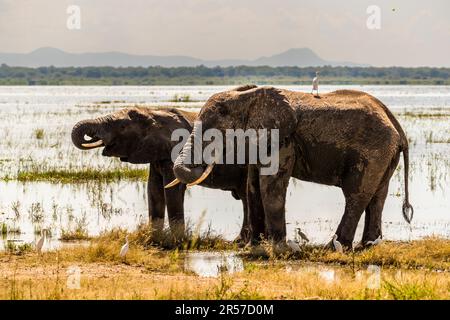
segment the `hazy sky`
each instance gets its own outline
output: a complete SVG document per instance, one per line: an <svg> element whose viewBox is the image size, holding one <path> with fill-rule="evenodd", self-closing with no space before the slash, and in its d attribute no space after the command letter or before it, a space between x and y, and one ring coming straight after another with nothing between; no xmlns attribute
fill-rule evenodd
<svg viewBox="0 0 450 320"><path fill-rule="evenodd" d="M160 0L0 0L0 52L28 52L40 47L50 46L73 52L119 51L137 54L172 55L186 55L207 59L238 58L251 59L280 52L290 48L309 47L324 59L365 63L380 66L393 65L414 66L425 65L450 67L450 0L395 0L391 1L373 0L347 0L343 1L325 0ZM381 9L381 30L369 30L366 25L367 16L366 10L369 5L378 5ZM66 10L69 5L78 5L81 9L81 30L67 30L66 23L68 16Z"/></svg>

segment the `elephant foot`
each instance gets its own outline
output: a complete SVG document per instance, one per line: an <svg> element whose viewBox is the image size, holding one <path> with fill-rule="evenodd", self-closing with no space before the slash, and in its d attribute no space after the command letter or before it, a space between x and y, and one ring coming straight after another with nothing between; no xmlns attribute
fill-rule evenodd
<svg viewBox="0 0 450 320"><path fill-rule="evenodd" d="M250 254L252 257L261 258L268 258L269 256L269 254L264 246L260 245L252 245L249 243L245 246L250 250Z"/></svg>
<svg viewBox="0 0 450 320"><path fill-rule="evenodd" d="M291 254L293 253L293 249L284 241L280 242L278 242L273 244L272 247L273 253L275 256L279 256L284 255Z"/></svg>
<svg viewBox="0 0 450 320"><path fill-rule="evenodd" d="M292 254L292 249L284 242L279 242L277 243L267 243L255 245L247 244L246 246L250 251L250 255L256 257L270 258L271 257L285 256L291 254Z"/></svg>
<svg viewBox="0 0 450 320"><path fill-rule="evenodd" d="M368 247L366 246L365 246L363 242L359 242L358 245L357 243L355 247L354 245L354 251L356 252L360 252L366 249Z"/></svg>
<svg viewBox="0 0 450 320"><path fill-rule="evenodd" d="M244 238L240 235L234 239L233 242L233 243L237 245L238 248L242 248L246 247L249 242L249 241Z"/></svg>

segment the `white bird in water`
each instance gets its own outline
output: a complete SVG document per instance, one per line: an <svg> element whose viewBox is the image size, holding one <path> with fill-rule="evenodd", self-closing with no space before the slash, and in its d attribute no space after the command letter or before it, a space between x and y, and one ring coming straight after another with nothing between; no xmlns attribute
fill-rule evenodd
<svg viewBox="0 0 450 320"><path fill-rule="evenodd" d="M334 247L337 252L343 253L343 249L342 245L337 239L338 236L335 234L333 237L333 241L332 239L333 245Z"/></svg>
<svg viewBox="0 0 450 320"><path fill-rule="evenodd" d="M124 258L126 255L128 251L129 247L128 234L125 238L126 242L121 248L121 249L119 254L121 258Z"/></svg>
<svg viewBox="0 0 450 320"><path fill-rule="evenodd" d="M46 229L42 229L41 232L41 236L37 242L36 245L36 250L40 255L45 241L46 237L47 230Z"/></svg>
<svg viewBox="0 0 450 320"><path fill-rule="evenodd" d="M299 239L301 239L306 242L309 242L309 240L305 233L303 232L302 231L300 228L296 228L297 235L301 238Z"/></svg>
<svg viewBox="0 0 450 320"><path fill-rule="evenodd" d="M312 84L312 89L311 93L312 95L315 89L318 97L319 95L318 87L319 85L319 71L316 71L316 75L313 79Z"/></svg>
<svg viewBox="0 0 450 320"><path fill-rule="evenodd" d="M290 248L295 252L300 252L301 250L300 246L299 245L299 244L294 241L290 240L288 240L287 243Z"/></svg>
<svg viewBox="0 0 450 320"><path fill-rule="evenodd" d="M373 241L368 241L367 240L366 245L373 246L379 245L382 241L382 239L381 234L378 238Z"/></svg>

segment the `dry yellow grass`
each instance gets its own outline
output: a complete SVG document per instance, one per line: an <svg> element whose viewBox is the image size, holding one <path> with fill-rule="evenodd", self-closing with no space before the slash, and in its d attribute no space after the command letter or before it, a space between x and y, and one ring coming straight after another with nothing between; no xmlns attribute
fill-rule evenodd
<svg viewBox="0 0 450 320"><path fill-rule="evenodd" d="M0 253L0 299L450 299L450 279L449 264L450 241L435 238L405 243L387 243L354 255L332 253L313 248L300 259L275 259L246 261L244 271L233 274L222 274L217 278L204 278L184 270L184 252L176 250L168 251L155 248L145 248L139 244L138 234L130 235L131 246L126 260L120 258L118 254L124 235L120 230L93 240L90 245L63 249L40 256L33 252L17 255ZM77 266L81 272L80 289L70 289L67 285L69 268ZM366 270L369 263L381 266L379 284L376 280L376 274Z"/></svg>

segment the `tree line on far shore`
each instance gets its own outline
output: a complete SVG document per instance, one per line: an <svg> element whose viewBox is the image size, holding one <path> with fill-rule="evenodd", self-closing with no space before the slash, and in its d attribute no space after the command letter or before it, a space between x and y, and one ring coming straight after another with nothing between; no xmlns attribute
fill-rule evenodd
<svg viewBox="0 0 450 320"><path fill-rule="evenodd" d="M225 84L244 83L250 81L257 83L272 83L295 84L309 83L316 71L320 71L321 83L389 84L432 84L439 85L450 84L450 68L419 67L415 68L395 67L334 67L330 66L316 67L280 67L256 66L215 67L211 68L203 66L189 67L161 67L157 66L147 67L68 67L60 68L51 66L34 68L20 67L12 67L2 64L0 68L0 84L34 85L91 84L120 85L133 84L137 85L166 84Z"/></svg>

